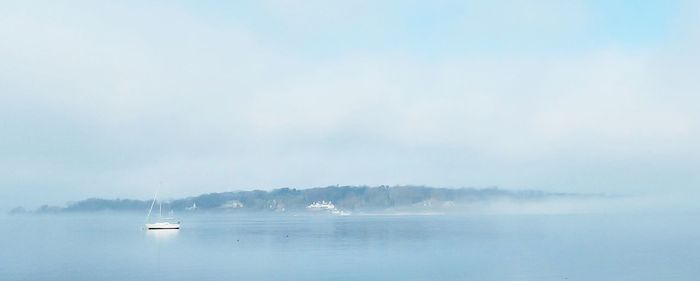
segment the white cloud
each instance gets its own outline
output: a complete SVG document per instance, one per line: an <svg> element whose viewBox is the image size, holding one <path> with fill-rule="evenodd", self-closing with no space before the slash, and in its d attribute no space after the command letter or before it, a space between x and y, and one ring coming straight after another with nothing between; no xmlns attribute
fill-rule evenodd
<svg viewBox="0 0 700 281"><path fill-rule="evenodd" d="M186 10L145 6L137 12L115 3L107 8L85 6L83 11L58 6L50 8L26 7L23 12L7 12L0 17L0 36L10 43L0 44L0 98L4 130L1 187L15 200L30 192L52 186L57 201L86 196L151 196L150 187L165 177L176 196L239 187L309 186L341 183L358 184L425 184L454 186L504 184L508 187L535 187L579 191L631 191L657 188L638 184L648 176L636 161L651 157L665 163L674 163L661 172L693 164L698 117L693 107L697 87L686 73L697 65L680 61L665 52L633 52L622 49L593 49L558 57L470 53L431 59L405 52L393 55L352 52L325 59L312 59L259 38L255 31L243 25L206 22ZM603 163L612 163L629 175L613 175ZM686 178L684 189L696 182L694 178ZM572 18L571 26L579 26L581 18ZM540 13L551 14L549 5ZM534 23L538 30L547 23ZM579 161L575 166L561 161Z"/></svg>

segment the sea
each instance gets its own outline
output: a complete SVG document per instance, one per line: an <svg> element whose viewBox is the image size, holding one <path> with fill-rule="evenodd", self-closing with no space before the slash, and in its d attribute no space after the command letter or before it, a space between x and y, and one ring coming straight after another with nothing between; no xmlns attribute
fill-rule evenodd
<svg viewBox="0 0 700 281"><path fill-rule="evenodd" d="M524 215L362 214L348 216L262 213L234 214L217 213L189 214L180 217L182 230L144 231L144 214L94 213L56 215L0 215L0 280L244 280L538 280L631 280L700 280L700 228L697 214L532 214Z"/></svg>

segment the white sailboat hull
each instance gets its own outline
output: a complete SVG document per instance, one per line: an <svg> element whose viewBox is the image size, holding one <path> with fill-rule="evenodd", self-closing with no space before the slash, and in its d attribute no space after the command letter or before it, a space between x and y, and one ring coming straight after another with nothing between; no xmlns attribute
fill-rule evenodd
<svg viewBox="0 0 700 281"><path fill-rule="evenodd" d="M156 222L158 223L154 223L146 224L146 228L149 230L159 230L176 229L180 229L180 224L178 223L160 222Z"/></svg>

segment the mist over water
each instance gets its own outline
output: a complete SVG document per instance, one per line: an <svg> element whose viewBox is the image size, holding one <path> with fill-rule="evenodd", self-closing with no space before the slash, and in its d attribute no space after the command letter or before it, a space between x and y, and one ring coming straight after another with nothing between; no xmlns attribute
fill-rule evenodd
<svg viewBox="0 0 700 281"><path fill-rule="evenodd" d="M435 215L364 215L342 216L266 214L217 214L180 216L184 227L178 231L144 231L140 214L104 214L89 214L26 216L0 216L0 249L0 280L217 280L228 279L251 280L694 280L700 272L696 266L700 261L700 241L691 238L700 236L700 227L692 222L697 216L693 214L525 214Z"/></svg>
<svg viewBox="0 0 700 281"><path fill-rule="evenodd" d="M74 1L2 1L0 16L0 281L223 280L494 280L667 281L700 279L700 190L700 118L697 73L700 68L700 1L512 1ZM150 200L162 182L159 198L183 223L179 231L147 231L143 229ZM326 212L311 213L307 206L322 201Z"/></svg>

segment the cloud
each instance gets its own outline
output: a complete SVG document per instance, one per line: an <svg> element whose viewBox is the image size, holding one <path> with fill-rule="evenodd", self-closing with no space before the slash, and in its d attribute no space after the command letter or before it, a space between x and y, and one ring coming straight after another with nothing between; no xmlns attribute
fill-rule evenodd
<svg viewBox="0 0 700 281"><path fill-rule="evenodd" d="M448 186L495 185L587 192L659 190L665 182L673 188L690 189L698 179L692 176L697 139L696 86L688 72L697 66L664 49L634 50L605 46L566 53L498 50L485 52L465 47L466 41L439 41L450 36L498 44L497 34L518 42L540 30L554 37L586 28L590 11L584 7L532 6L521 9L500 10L495 6L469 6L470 12L489 11L513 19L499 27L475 27L475 22L493 26L485 17L444 19L425 13L414 23L408 8L387 15L392 21L383 26L373 5L360 3L348 8L324 3L326 15L293 3L267 3L257 12L272 17L257 25L248 18L237 21L211 15L234 10L203 8L203 12L183 4L166 7L133 3L83 4L73 8L61 4L19 5L0 14L0 36L8 43L0 45L0 115L3 129L0 189L8 202L23 200L36 205L46 197L21 199L40 190L58 202L88 196L148 197L156 183L165 179L173 196L237 188L353 184L424 184ZM399 34L430 21L437 41L417 43L413 37ZM369 23L379 25L365 37L377 45L368 49L351 25ZM565 25L548 28L556 11L569 16ZM333 57L304 46L315 42L335 51ZM339 37L314 37L315 32L339 32ZM319 40L347 36L338 43ZM694 50L678 48L682 54L695 55ZM438 57L433 50L451 49ZM302 44L290 42L297 35ZM493 32L478 38L477 32Z"/></svg>

